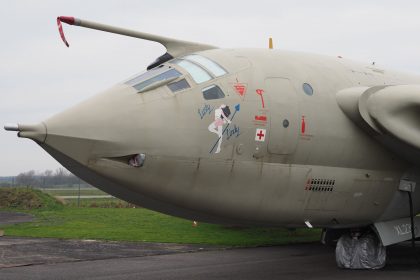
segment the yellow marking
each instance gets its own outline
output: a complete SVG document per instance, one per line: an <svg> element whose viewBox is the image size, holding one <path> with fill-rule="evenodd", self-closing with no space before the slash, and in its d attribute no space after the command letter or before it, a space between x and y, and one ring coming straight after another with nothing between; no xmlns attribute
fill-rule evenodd
<svg viewBox="0 0 420 280"><path fill-rule="evenodd" d="M272 37L269 37L269 49L273 49L273 41Z"/></svg>

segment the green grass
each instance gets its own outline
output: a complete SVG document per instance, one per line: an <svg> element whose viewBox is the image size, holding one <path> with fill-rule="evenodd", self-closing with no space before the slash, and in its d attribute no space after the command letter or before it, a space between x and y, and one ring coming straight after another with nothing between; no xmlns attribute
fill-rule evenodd
<svg viewBox="0 0 420 280"><path fill-rule="evenodd" d="M65 199L64 201L66 206L71 207L80 207L101 208L133 208L134 205L124 201L117 198L83 198L82 200L81 198L78 206L78 200L76 199Z"/></svg>
<svg viewBox="0 0 420 280"><path fill-rule="evenodd" d="M0 188L0 208L19 209L60 209L64 206L62 204L58 203L56 199L47 194L42 192L43 191L27 188Z"/></svg>
<svg viewBox="0 0 420 280"><path fill-rule="evenodd" d="M75 188L57 189L52 189L54 190L48 189L42 189L42 191L49 194L53 196L76 196L79 194L78 189L76 186ZM81 188L80 193L80 195L84 196L89 195L108 195L108 194L98 189L92 188Z"/></svg>
<svg viewBox="0 0 420 280"><path fill-rule="evenodd" d="M295 231L279 228L233 228L203 223L199 223L198 227L193 227L191 221L165 215L141 208L132 209L128 208L115 209L111 208L74 208L64 207L63 209L51 211L41 210L29 211L37 217L36 222L14 225L5 227L5 234L11 236L45 237L62 238L89 239L158 242L189 243L196 243L235 246L252 246L273 245L317 241L320 237L320 230L299 229Z"/></svg>
<svg viewBox="0 0 420 280"><path fill-rule="evenodd" d="M65 206L61 204L51 196L38 190L18 188L16 189L0 189L0 207L2 211L20 211L32 214L36 217L35 221L21 224L4 226L5 234L9 236L44 237L74 239L89 239L127 241L165 242L178 243L194 243L233 246L253 246L274 245L317 241L320 237L320 230L300 229L293 231L281 228L263 228L257 227L247 228L229 227L203 223L199 223L198 227L193 227L192 221L173 217L141 208L116 208L115 203L122 203L123 207L127 207L127 203L115 198L81 200L82 203L94 203L97 207L93 208L88 204L84 207L76 208L73 200ZM115 208L96 208L98 207L114 207Z"/></svg>

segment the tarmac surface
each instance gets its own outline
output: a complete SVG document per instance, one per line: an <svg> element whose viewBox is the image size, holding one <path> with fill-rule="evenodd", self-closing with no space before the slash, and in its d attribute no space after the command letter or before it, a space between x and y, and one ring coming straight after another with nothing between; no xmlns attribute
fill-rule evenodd
<svg viewBox="0 0 420 280"><path fill-rule="evenodd" d="M32 221L34 218L32 215L24 213L12 212L0 212L0 226L2 225L15 224L19 223L28 222Z"/></svg>
<svg viewBox="0 0 420 280"><path fill-rule="evenodd" d="M420 264L415 261L409 243L388 247L388 264L384 269L375 271L357 271L343 270L336 267L334 253L334 248L325 246L318 243L252 248L233 249L212 246L151 243L109 242L90 240L68 240L0 237L0 279L163 279L382 279L420 279ZM420 243L417 243L417 253L420 254Z"/></svg>

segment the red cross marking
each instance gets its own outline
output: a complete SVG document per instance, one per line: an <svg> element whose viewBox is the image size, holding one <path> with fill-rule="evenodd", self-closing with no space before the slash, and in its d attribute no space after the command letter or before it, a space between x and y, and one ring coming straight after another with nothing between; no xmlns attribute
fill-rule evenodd
<svg viewBox="0 0 420 280"><path fill-rule="evenodd" d="M259 138L260 141L265 135L261 129L257 135Z"/></svg>

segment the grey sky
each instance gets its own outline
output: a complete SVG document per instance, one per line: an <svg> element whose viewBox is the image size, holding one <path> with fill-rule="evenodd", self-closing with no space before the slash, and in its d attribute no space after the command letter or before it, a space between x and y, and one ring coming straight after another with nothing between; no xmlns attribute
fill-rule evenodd
<svg viewBox="0 0 420 280"><path fill-rule="evenodd" d="M225 1L218 0L206 1L172 0L136 1L121 0L115 1L44 1L0 0L1 7L0 12L0 125L10 122L33 123L38 122L142 70L157 57L164 53L164 48L158 44L126 37L64 25L65 33L71 48L66 48L59 37L55 20L58 15L67 15L187 40L201 42L223 47L250 47L267 48L267 37L274 36L275 48L333 55L339 55L368 63L374 61L381 67L420 73L420 28L420 1L322 1L270 1L266 0L252 1ZM31 140L17 138L15 133L0 129L0 176L13 175L32 169L39 171L58 168L59 164Z"/></svg>

